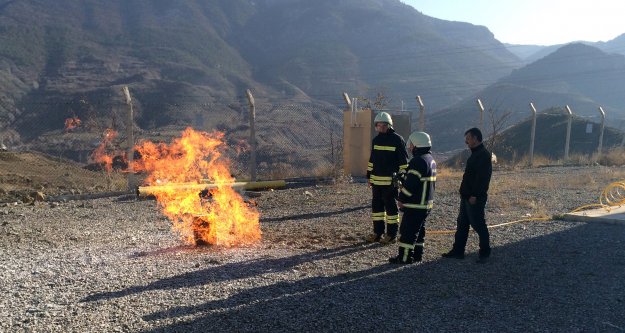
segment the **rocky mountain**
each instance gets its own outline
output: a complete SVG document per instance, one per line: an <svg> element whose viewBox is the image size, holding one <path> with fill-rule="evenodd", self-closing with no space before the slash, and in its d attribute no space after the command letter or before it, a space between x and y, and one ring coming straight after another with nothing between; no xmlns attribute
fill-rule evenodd
<svg viewBox="0 0 625 333"><path fill-rule="evenodd" d="M554 52L566 44L548 45L550 46L540 45L529 45L505 44L509 51L516 55L526 63L531 63L540 59ZM578 41L572 43L580 43L596 47L607 53L616 53L625 55L625 33L615 38L606 42L601 41L597 42Z"/></svg>
<svg viewBox="0 0 625 333"><path fill-rule="evenodd" d="M174 124L191 124L207 128L206 114L239 114L246 89L251 89L259 101L330 103L344 107L340 95L344 90L352 96L373 96L381 90L397 106L401 100L412 101L417 94L428 96L427 105L439 108L459 101L506 74L519 65L519 59L508 51L486 28L465 23L444 21L425 16L397 0L186 0L182 1L144 0L88 0L82 1L0 0L0 124L5 141L26 142L59 128L68 117L76 116L94 123L115 123L124 100L119 88L128 85L133 96L136 127L154 129Z"/></svg>
<svg viewBox="0 0 625 333"><path fill-rule="evenodd" d="M515 71L471 97L451 107L434 114L430 118L429 126L433 132L439 134L439 149L448 150L462 147L462 135L467 127L479 125L479 114L476 101L479 97L485 108L483 126L487 134L492 132L495 125L500 130L507 125L511 125L530 115L529 103L533 102L539 111L555 107L562 109L568 104L574 113L581 116L599 118L598 106L603 106L608 123L616 127L625 116L625 101L622 97L625 92L625 56L618 54L608 54L598 48L579 43L566 45L549 55L537 61Z"/></svg>

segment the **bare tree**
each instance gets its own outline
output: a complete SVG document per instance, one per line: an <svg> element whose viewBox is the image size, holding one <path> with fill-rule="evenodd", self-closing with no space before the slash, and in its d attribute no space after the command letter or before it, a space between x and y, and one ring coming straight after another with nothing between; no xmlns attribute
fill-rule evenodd
<svg viewBox="0 0 625 333"><path fill-rule="evenodd" d="M486 146L489 151L493 152L499 148L500 140L503 132L508 125L508 121L509 121L513 113L511 110L505 111L489 108L487 112L488 113L490 129L490 136L486 142Z"/></svg>
<svg viewBox="0 0 625 333"><path fill-rule="evenodd" d="M373 99L366 97L358 97L359 101L362 101L362 107L367 108L374 110L385 110L387 106L391 103L391 99L387 96L385 87L381 87L376 89L375 97Z"/></svg>

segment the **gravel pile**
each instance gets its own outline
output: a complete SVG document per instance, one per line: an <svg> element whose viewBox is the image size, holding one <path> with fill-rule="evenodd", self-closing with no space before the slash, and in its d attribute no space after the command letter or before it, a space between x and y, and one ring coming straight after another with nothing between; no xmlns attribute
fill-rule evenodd
<svg viewBox="0 0 625 333"><path fill-rule="evenodd" d="M488 264L477 264L477 236L472 233L466 259L442 259L439 254L451 248L453 234L432 234L426 238L425 262L401 267L387 264L387 258L397 252L396 246L367 245L361 240L370 230L369 206L370 192L365 184L343 182L338 184L264 192L256 199L261 214L262 242L251 247L230 249L182 246L154 201L137 201L127 197L55 203L7 204L0 207L0 319L0 332L161 332L274 331L318 332L343 331L494 331L584 331L621 332L625 330L625 225L573 222L556 220L527 222L492 228L493 258ZM576 207L595 202L609 176L600 179L596 168L547 168L530 170L494 172L493 195L486 214L490 225L537 215L565 213ZM429 220L429 230L454 229L458 203L458 175L440 176L435 208ZM610 175L615 170L601 170L601 175Z"/></svg>

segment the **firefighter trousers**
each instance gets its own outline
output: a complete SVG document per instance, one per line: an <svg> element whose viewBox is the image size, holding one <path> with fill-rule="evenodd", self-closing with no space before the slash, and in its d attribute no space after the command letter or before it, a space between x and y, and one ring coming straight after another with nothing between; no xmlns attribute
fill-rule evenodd
<svg viewBox="0 0 625 333"><path fill-rule="evenodd" d="M375 234L380 235L384 233L385 225L386 223L386 234L392 237L396 237L398 232L399 216L398 210L395 199L398 193L397 188L391 185L372 185L372 210L373 230Z"/></svg>
<svg viewBox="0 0 625 333"><path fill-rule="evenodd" d="M425 225L426 219L429 214L429 210L404 208L400 228L400 235L399 242L409 245L423 246L425 235Z"/></svg>

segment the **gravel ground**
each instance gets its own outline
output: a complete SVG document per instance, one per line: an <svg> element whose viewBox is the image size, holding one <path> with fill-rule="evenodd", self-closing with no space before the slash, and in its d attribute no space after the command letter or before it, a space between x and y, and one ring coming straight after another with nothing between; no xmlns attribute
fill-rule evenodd
<svg viewBox="0 0 625 333"><path fill-rule="evenodd" d="M454 235L432 232L427 239L424 263L402 266L387 265L387 258L396 253L397 247L365 244L362 239L370 230L369 208L370 192L365 184L342 182L336 184L265 192L257 199L264 240L251 247L229 249L181 245L154 200L137 201L127 197L56 203L7 204L0 207L0 293L0 332L210 332L285 331L308 332L353 331L430 331L451 332L470 331L621 332L625 330L625 225L560 221L533 221L492 228L493 258L488 264L476 264L477 236L471 233L467 257L463 260L443 259L439 255L451 247ZM614 180L617 170L605 168L559 168L495 172L487 219L490 225L522 219L528 216L561 214L597 200L602 188ZM453 229L458 205L457 190L459 173L450 173L439 177L435 207L428 223L429 230Z"/></svg>

